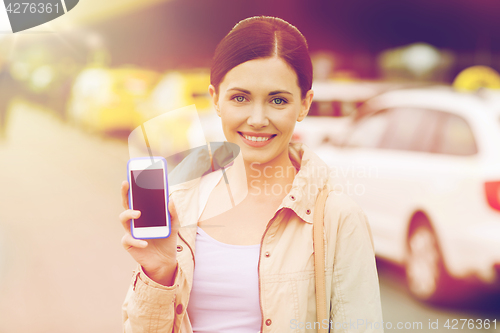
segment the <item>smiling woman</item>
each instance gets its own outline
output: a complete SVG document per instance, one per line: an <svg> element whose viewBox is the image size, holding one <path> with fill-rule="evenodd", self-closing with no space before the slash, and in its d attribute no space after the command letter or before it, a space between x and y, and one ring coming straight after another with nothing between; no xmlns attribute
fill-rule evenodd
<svg viewBox="0 0 500 333"><path fill-rule="evenodd" d="M170 206L173 229L170 238L143 241L132 238L128 229L123 239L124 246L139 264L124 304L124 327L126 332L304 332L319 331L382 332L380 325L356 325L361 322L381 323L382 319L378 279L370 230L365 214L347 195L330 191L333 187L326 164L305 146L290 142L296 123L307 115L312 99L312 67L305 38L294 26L278 18L260 16L243 20L235 26L216 48L209 89L227 141L241 146L241 155L226 172L229 183L246 185L232 187L233 195L241 198L235 206L225 206L226 186L221 173L211 173L199 179L170 189ZM328 193L324 210L325 263L323 293L316 295L313 226L318 199L323 190ZM317 321L316 296L326 298L323 311L329 312L321 323ZM126 210L119 217L126 229L130 218L137 218L141 212ZM122 189L123 202L126 209L128 184L124 182ZM298 328L296 322L309 324Z"/></svg>

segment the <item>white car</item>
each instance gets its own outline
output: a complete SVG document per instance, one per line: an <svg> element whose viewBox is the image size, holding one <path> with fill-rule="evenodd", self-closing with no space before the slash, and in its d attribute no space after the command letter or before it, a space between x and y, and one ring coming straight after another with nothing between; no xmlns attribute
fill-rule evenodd
<svg viewBox="0 0 500 333"><path fill-rule="evenodd" d="M325 142L331 141L335 141L342 135L350 116L354 115L359 107L367 100L383 92L400 87L399 83L361 81L319 81L313 83L314 97L308 115L302 122L296 124L293 139L291 140L301 142L313 149Z"/></svg>
<svg viewBox="0 0 500 333"><path fill-rule="evenodd" d="M455 282L468 278L479 279L485 284L495 288L500 287L500 105L472 93L459 93L447 87L395 90L375 97L364 104L363 116L353 120L341 144L325 144L315 150L332 169L332 175L337 178L336 191L345 191L366 211L372 229L377 255L405 266L409 290L414 296L425 301L440 301L453 299L458 290L453 288Z"/></svg>

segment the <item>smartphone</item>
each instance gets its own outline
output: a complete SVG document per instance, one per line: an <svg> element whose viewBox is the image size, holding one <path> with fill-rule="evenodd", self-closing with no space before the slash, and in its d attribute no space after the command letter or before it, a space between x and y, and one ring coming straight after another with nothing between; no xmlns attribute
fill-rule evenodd
<svg viewBox="0 0 500 333"><path fill-rule="evenodd" d="M129 208L135 210L141 211L141 216L136 219L131 219L131 233L134 238L139 239L166 238L170 236L171 230L171 224L170 215L168 211L168 199L169 195L168 190L167 165L166 160L162 157L142 157L130 159L127 165L127 169L129 185Z"/></svg>

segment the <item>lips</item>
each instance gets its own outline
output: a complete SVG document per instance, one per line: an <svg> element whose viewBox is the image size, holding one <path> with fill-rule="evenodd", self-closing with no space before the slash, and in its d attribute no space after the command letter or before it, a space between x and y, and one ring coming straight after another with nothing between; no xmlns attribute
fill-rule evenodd
<svg viewBox="0 0 500 333"><path fill-rule="evenodd" d="M238 133L242 138L243 142L252 147L262 147L270 143L276 136L276 134L265 133L243 132L238 132Z"/></svg>

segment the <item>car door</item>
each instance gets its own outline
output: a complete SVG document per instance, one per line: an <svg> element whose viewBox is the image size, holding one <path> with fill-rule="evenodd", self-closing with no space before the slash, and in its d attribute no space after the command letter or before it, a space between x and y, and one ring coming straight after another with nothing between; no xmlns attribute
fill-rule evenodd
<svg viewBox="0 0 500 333"><path fill-rule="evenodd" d="M369 149L364 147L353 152L352 164L354 169L366 171L357 173L355 181L364 185L364 194L355 193L357 202L365 209L370 220L378 254L399 262L404 260L404 244L401 237L406 231L408 216L409 212L415 209L418 198L423 195L420 170L425 162L422 146L429 145L435 135L438 119L424 109L405 107L398 107L378 111L373 115L386 114L387 120L378 143ZM362 135L360 128L356 128L346 143L346 148L352 149L356 136Z"/></svg>
<svg viewBox="0 0 500 333"><path fill-rule="evenodd" d="M387 197L387 188L379 178L380 166L377 157L380 153L378 148L388 129L391 114L390 110L380 110L355 120L339 148L332 145L324 145L316 150L317 154L331 167L331 174L335 181L334 191L344 193L352 197L364 210L367 214L371 225L377 251L380 246L383 235L379 221L385 219L383 207Z"/></svg>
<svg viewBox="0 0 500 333"><path fill-rule="evenodd" d="M421 199L421 206L427 210L432 224L439 241L447 267L453 273L458 272L470 253L465 245L470 234L471 226L477 222L484 203L484 190L480 174L479 162L477 156L478 150L474 134L468 122L459 115L443 111L433 111L440 115L440 119L436 138L430 150L432 152L427 159L421 173L426 173L425 194Z"/></svg>

